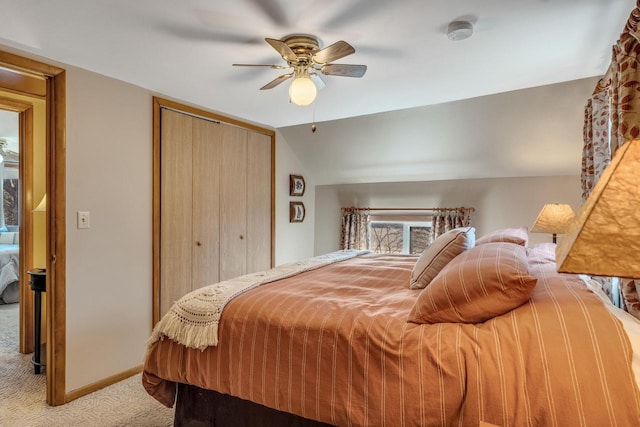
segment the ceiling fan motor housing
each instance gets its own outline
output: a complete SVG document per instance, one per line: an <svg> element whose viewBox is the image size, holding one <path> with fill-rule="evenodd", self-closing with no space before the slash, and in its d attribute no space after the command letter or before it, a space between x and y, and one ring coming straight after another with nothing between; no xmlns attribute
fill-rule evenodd
<svg viewBox="0 0 640 427"><path fill-rule="evenodd" d="M319 42L317 38L309 35L290 35L281 40L297 55L298 59L297 62L292 61L288 61L289 65L296 67L297 66L303 66L311 64L313 61L312 57L315 52L319 51Z"/></svg>

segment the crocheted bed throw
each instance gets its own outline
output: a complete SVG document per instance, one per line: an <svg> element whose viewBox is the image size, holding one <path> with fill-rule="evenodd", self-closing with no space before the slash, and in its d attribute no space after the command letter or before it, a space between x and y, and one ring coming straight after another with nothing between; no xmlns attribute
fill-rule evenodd
<svg viewBox="0 0 640 427"><path fill-rule="evenodd" d="M209 346L216 346L218 342L218 326L223 309L233 298L258 286L308 271L333 263L351 258L369 252L357 250L342 250L299 261L281 265L266 271L249 274L200 288L187 294L174 303L170 309L154 328L152 334L147 343L148 346L156 341L167 337L185 346L202 350Z"/></svg>

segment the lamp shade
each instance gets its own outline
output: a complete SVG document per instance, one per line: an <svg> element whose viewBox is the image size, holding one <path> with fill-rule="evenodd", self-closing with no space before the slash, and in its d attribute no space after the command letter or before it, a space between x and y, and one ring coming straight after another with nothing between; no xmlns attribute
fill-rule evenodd
<svg viewBox="0 0 640 427"><path fill-rule="evenodd" d="M616 151L610 165L606 168L579 212L576 220L556 249L556 260L559 272L574 273L627 278L640 278L640 140L634 140L626 143Z"/></svg>
<svg viewBox="0 0 640 427"><path fill-rule="evenodd" d="M562 234L567 232L575 217L575 214L572 208L566 204L547 204L543 206L530 231L540 233Z"/></svg>

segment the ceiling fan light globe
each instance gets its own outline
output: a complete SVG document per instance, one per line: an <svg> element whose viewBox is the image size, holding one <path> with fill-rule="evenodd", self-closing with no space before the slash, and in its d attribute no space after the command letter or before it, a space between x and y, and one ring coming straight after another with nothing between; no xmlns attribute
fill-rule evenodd
<svg viewBox="0 0 640 427"><path fill-rule="evenodd" d="M315 100L317 93L317 89L312 80L308 77L299 77L294 79L289 88L289 95L292 102L297 105L302 106L306 106L310 104Z"/></svg>

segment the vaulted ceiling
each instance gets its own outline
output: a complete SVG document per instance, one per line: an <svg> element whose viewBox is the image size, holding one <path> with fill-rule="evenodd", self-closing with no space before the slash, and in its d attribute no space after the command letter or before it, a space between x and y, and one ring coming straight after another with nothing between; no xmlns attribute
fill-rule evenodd
<svg viewBox="0 0 640 427"><path fill-rule="evenodd" d="M276 129L316 184L434 180L472 178L579 174L583 103L595 84L593 77L603 75L611 61L611 47L619 36L634 5L632 0L134 0L19 0L0 0L0 47L4 45L141 86L156 93L226 115ZM264 38L280 39L293 34L316 35L322 48L344 39L355 48L355 53L332 62L340 64L366 64L367 70L363 77L321 76L325 85L311 106L301 107L288 102L290 79L268 90L258 89L289 70L260 67L233 67L234 63L285 65L283 58ZM446 31L452 21L468 21L473 27L472 37L452 42ZM311 134L309 123L318 122L318 133ZM11 140L18 136L0 135Z"/></svg>
<svg viewBox="0 0 640 427"><path fill-rule="evenodd" d="M339 0L132 0L66 0L48 1L26 0L0 0L0 43L142 86L158 93L256 123L277 128L318 120L330 120L427 105L601 75L609 64L611 46L620 33L633 6L630 0ZM323 76L326 87L320 91L314 106L301 107L288 103L288 82L266 91L258 89L284 72L281 69L232 67L232 63L283 64L280 55L264 41L265 37L277 38L300 33L317 35L323 47L345 39L357 52L335 62L369 66L364 78ZM473 24L475 34L465 41L450 41L446 35L448 23L463 19Z"/></svg>

